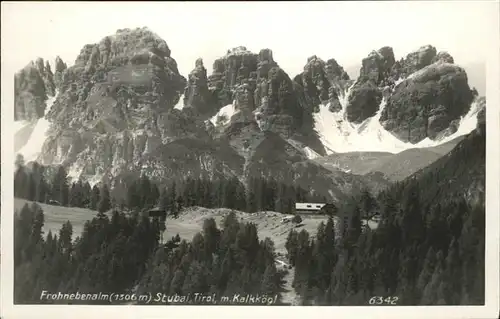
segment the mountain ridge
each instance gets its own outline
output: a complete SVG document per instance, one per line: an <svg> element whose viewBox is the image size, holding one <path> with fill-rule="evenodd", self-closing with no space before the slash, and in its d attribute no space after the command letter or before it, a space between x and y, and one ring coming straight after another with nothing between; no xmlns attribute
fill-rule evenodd
<svg viewBox="0 0 500 319"><path fill-rule="evenodd" d="M331 171L310 161L311 157L323 157L335 151L332 147L343 133L377 136L383 133L398 144L401 149L429 146L452 137L471 108L470 104L477 95L473 91L455 99L456 86L467 87L467 76L448 53L438 52L431 46L425 46L399 61L395 60L391 47L385 47L371 53L364 59L359 78L354 81L334 59L323 60L315 56L309 57L302 73L291 78L274 60L271 49L262 49L257 55L240 46L232 49L214 63L212 74L208 74L201 58L195 61L194 69L186 78L178 72L177 65L166 42L147 28L117 30L117 34L103 38L99 43L85 45L73 65L68 67L61 59L57 59L54 74L50 71L50 65L39 59L16 76L16 118L31 122L37 117L51 123L42 133L49 133L35 158L45 164L61 164L68 167L73 177L91 179L112 178L124 172L133 171L143 172L159 178L172 174L183 177L193 174L208 174L212 176L237 176L243 179L257 175L290 176L291 182L298 182L318 169L323 173L314 175L329 186L324 193L330 194L340 187L329 174L344 175L345 170ZM398 132L401 105L407 105L414 94L426 104L426 109L437 107L433 116L422 113L408 114L413 126L409 140ZM27 134L25 125L18 125L15 144L20 145ZM229 118L218 122L221 110L230 105L234 110ZM463 101L461 108L453 113L447 111L455 101ZM338 135L324 133L339 124ZM400 78L420 71L421 77ZM350 148L355 149L362 144L362 137ZM424 128L426 119L435 124ZM45 103L47 97L53 97L52 103ZM437 106L432 104L436 98L440 101Z"/></svg>

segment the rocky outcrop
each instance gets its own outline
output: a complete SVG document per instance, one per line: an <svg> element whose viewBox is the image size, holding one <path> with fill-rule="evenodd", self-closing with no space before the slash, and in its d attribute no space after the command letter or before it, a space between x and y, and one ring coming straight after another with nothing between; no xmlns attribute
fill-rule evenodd
<svg viewBox="0 0 500 319"><path fill-rule="evenodd" d="M364 82L357 82L352 89L348 99L348 103L346 109L346 116L348 120L353 123L360 123L372 116L378 111L382 98L382 92L378 86L371 80Z"/></svg>
<svg viewBox="0 0 500 319"><path fill-rule="evenodd" d="M50 96L54 96L56 87L55 87L53 75L48 60L45 64L43 59L39 58L34 62L31 62L24 68L15 74L14 95L14 121L25 120L32 121L44 116L46 105L45 101Z"/></svg>
<svg viewBox="0 0 500 319"><path fill-rule="evenodd" d="M454 63L454 59L453 58L448 52L442 51L441 51L432 59L432 63L440 62L453 64Z"/></svg>
<svg viewBox="0 0 500 319"><path fill-rule="evenodd" d="M60 92L48 116L53 123L53 130L46 142L40 159L47 163L62 163L68 165L74 173L81 176L106 175L116 176L126 171L147 171L158 177L180 169L180 154L188 154L192 165L203 163L205 172L214 173L247 174L257 147L272 136L288 146L287 139L297 138L304 142L318 140L313 130L312 107L308 100L301 97L302 88L291 80L273 59L272 51L266 48L255 54L242 47L229 50L226 55L214 62L212 75L208 76L202 60L198 59L187 81L178 73L177 66L166 43L149 30L144 29L120 30L114 35L103 39L98 43L85 45L76 59L75 65L68 68L59 58L56 62L55 81ZM234 104L235 113L221 129L209 121L222 106ZM345 73L333 59L326 68L331 79L344 78ZM184 176L200 172L199 168L182 163ZM174 109L182 92L184 96L183 110ZM319 153L325 152L319 142L311 145Z"/></svg>
<svg viewBox="0 0 500 319"><path fill-rule="evenodd" d="M211 76L209 76L209 85L210 89L214 94L216 96L220 106L224 106L233 102L233 90L240 85L246 84L250 86L250 90L253 91L257 74L258 55L247 50L246 47L241 46L228 50L225 56L216 60L213 65L213 71Z"/></svg>
<svg viewBox="0 0 500 319"><path fill-rule="evenodd" d="M47 115L52 124L52 134L45 143L41 160L48 163L65 163L71 166L73 170L80 170L83 175L103 174L108 173L110 169L117 170L135 169L142 158L163 144L179 138L187 138L203 136L199 129L200 123L190 119L190 114L188 110L181 112L177 110L171 112L186 86L186 80L179 74L176 62L171 56L171 52L166 42L146 28L118 30L115 35L102 39L99 43L85 45L76 59L75 65L68 68L60 58L56 59L55 81L60 92L50 111ZM190 101L196 108L196 94L192 94ZM190 82L199 86L194 74ZM107 172L96 172L95 164Z"/></svg>
<svg viewBox="0 0 500 319"><path fill-rule="evenodd" d="M40 74L43 80L47 96L54 96L55 94L55 90L56 88L54 82L54 77L49 63L47 60L44 65L44 61L42 58L38 58L35 63L36 67Z"/></svg>
<svg viewBox="0 0 500 319"><path fill-rule="evenodd" d="M195 69L188 75L188 82L184 92L184 107L192 107L200 114L204 115L206 114L213 115L216 108L215 104L214 95L210 91L208 86L207 71L203 65L203 61L201 58L195 61Z"/></svg>
<svg viewBox="0 0 500 319"><path fill-rule="evenodd" d="M346 83L349 79L349 77L342 67L337 62L335 59L330 59L325 62L316 56L308 57L307 63L304 67L304 71L293 79L294 81L301 85L306 96L312 105L324 104L328 104L330 111L335 112L340 111L342 107L339 98L343 91Z"/></svg>
<svg viewBox="0 0 500 319"><path fill-rule="evenodd" d="M405 58L400 61L401 70L400 77L406 77L415 72L433 63L437 57L437 51L435 47L430 45L426 45L421 47L417 50L410 53Z"/></svg>
<svg viewBox="0 0 500 319"><path fill-rule="evenodd" d="M485 134L486 130L486 101L484 97L480 97L477 102L479 105L479 110L477 114L477 123L476 127L477 131L481 134Z"/></svg>
<svg viewBox="0 0 500 319"><path fill-rule="evenodd" d="M372 51L367 57L362 60L362 66L360 70L360 76L354 85L348 98L348 103L346 107L346 116L349 121L355 123L360 123L372 116L379 110L379 106L382 99L382 88L394 83L394 75L392 69L396 64L392 47L385 46L377 51Z"/></svg>
<svg viewBox="0 0 500 319"><path fill-rule="evenodd" d="M55 60L55 68L54 79L54 83L59 90L63 82L63 74L64 72L67 68L67 66L59 56L57 56Z"/></svg>
<svg viewBox="0 0 500 319"><path fill-rule="evenodd" d="M277 133L286 139L294 135L309 135L311 141L318 138L314 136L312 115L313 103L306 98L302 98L304 88L291 80L287 73L274 61L272 51L268 49L262 49L257 55L249 51L245 47L241 46L227 51L226 55L214 62L213 73L208 77L209 89L217 100L220 107L234 103L239 115L233 116L229 124L237 123L238 128L245 123L253 126L256 120L259 129ZM329 75L332 79L336 77L341 78L347 76L334 60L330 61ZM324 153L324 149L319 149L318 153ZM322 72L326 75L326 70Z"/></svg>
<svg viewBox="0 0 500 319"><path fill-rule="evenodd" d="M395 59L393 49L390 47L384 47L376 51L372 51L366 58L362 60L362 66L360 70L360 82L364 83L369 81L373 82L377 86L384 84L390 74L391 70L395 63Z"/></svg>
<svg viewBox="0 0 500 319"><path fill-rule="evenodd" d="M460 117L468 112L473 96L467 82L467 75L463 69L455 65L442 62L437 62L414 73L406 80L396 87L392 95L388 98L386 106L382 112L380 120L385 129L391 132L401 140L416 143L426 138L435 139L441 136L443 132L452 133L457 129L453 129Z"/></svg>
<svg viewBox="0 0 500 319"><path fill-rule="evenodd" d="M430 45L426 45L413 52L409 53L406 57L396 61L392 47L384 47L376 51L372 51L362 62L359 78L351 89L346 108L346 118L351 122L358 124L373 116L379 111L382 100L387 100L381 113L380 121L384 128L392 133L401 140L416 143L426 138L435 139L454 133L458 128L460 116L464 115L469 110L473 95L467 83L467 75L463 69L453 64L454 60L450 54L444 51L437 53L436 48Z"/></svg>

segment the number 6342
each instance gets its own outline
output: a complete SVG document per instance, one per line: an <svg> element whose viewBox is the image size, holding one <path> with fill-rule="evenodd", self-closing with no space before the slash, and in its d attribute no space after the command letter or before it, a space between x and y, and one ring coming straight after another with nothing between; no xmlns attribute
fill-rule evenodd
<svg viewBox="0 0 500 319"><path fill-rule="evenodd" d="M369 299L369 304L372 305L396 305L399 298L400 297L393 296L395 297L392 297L374 296Z"/></svg>

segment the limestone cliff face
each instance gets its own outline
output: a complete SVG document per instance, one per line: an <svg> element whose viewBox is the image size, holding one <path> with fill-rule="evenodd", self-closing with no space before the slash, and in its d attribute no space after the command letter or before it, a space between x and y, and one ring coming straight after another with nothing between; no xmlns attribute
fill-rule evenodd
<svg viewBox="0 0 500 319"><path fill-rule="evenodd" d="M203 122L192 120L188 110L181 112L173 109L186 85L186 79L179 74L176 62L171 56L171 52L166 42L146 28L118 30L116 34L106 37L96 44L85 45L76 59L75 64L68 68L61 59L56 60L56 82L60 93L47 116L52 123L53 132L44 145L41 160L47 163L64 163L83 176L115 174L122 170L133 169L140 165L146 155L155 153L156 148L180 138L207 138ZM192 100L196 103L193 95Z"/></svg>
<svg viewBox="0 0 500 319"><path fill-rule="evenodd" d="M436 48L426 44L399 61L395 61L393 49L389 47L384 47L376 51L372 51L362 62L359 77L351 90L346 109L346 117L351 122L359 124L379 112L382 100L386 100L385 106L380 115L380 122L384 128L401 140L406 142L417 143L426 138L434 140L455 132L460 118L468 112L473 98L473 93L468 85L467 76L464 69L454 64L454 58L447 52L437 52Z"/></svg>
<svg viewBox="0 0 500 319"><path fill-rule="evenodd" d="M337 112L342 108L338 97L342 95L349 77L342 67L337 62L335 59L330 59L325 62L316 56L308 58L307 63L304 67L304 71L295 78L295 81L303 87L305 95L307 96L314 105L323 104L329 104L330 111Z"/></svg>
<svg viewBox="0 0 500 319"><path fill-rule="evenodd" d="M43 59L39 58L35 61L30 62L27 66L15 74L14 95L14 120L19 121L24 120L29 121L33 121L44 116L47 97L54 96L56 87L54 81L54 76L48 61L44 64Z"/></svg>
<svg viewBox="0 0 500 319"><path fill-rule="evenodd" d="M273 59L271 50L265 49L254 55L243 47L229 50L225 56L215 62L213 74L208 76L202 60L198 59L187 80L179 74L176 63L166 42L146 28L118 30L116 34L106 37L96 44L88 44L83 47L73 66L68 67L59 57L56 62L53 86L60 93L46 117L51 123L51 132L44 144L40 160L46 164L62 164L67 166L73 176L90 179L120 176L128 172L147 172L152 178L179 177L202 174L246 177L259 172L252 169L254 160L265 161L282 159L281 165L307 159L302 150L288 144L287 139L304 135L308 128L312 134L312 119L306 127L304 112L311 118L310 105L300 98L298 87ZM216 128L209 120L224 106L233 102L237 112L222 130ZM283 144L288 151L281 155L271 158L267 151L271 139ZM184 106L181 110L173 108L184 94Z"/></svg>
<svg viewBox="0 0 500 319"><path fill-rule="evenodd" d="M455 65L439 61L421 69L396 87L393 93L387 100L387 104L380 117L381 124L401 140L416 143L428 137L433 140L441 137L444 132L448 134L455 133L459 119L469 111L473 96L467 81L467 75L463 69Z"/></svg>
<svg viewBox="0 0 500 319"><path fill-rule="evenodd" d="M325 153L324 149L314 131L312 112L314 105L310 100L304 98L304 88L298 83L290 78L274 59L271 49L263 49L257 54L251 52L244 47L240 46L227 51L226 55L214 62L212 74L208 78L208 85L211 97L217 101L209 102L219 108L234 103L237 114L233 115L222 131L224 135L230 139L236 138L246 143L255 144L249 142L249 137L266 132L277 133L282 139L296 139L301 140L321 154ZM247 138L240 135L244 126L250 126L244 131L252 131L245 133ZM331 77L337 75L333 69Z"/></svg>
<svg viewBox="0 0 500 319"><path fill-rule="evenodd" d="M200 58L195 63L195 69L189 74L187 86L184 91L184 107L193 108L200 114L205 115L212 115L217 108L217 101L214 97L213 93L210 91L208 86L207 71L203 64L203 60Z"/></svg>

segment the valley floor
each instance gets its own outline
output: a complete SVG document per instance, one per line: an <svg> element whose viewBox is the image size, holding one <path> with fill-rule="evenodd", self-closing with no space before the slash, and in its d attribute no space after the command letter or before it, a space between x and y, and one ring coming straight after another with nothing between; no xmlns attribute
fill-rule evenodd
<svg viewBox="0 0 500 319"><path fill-rule="evenodd" d="M283 214L275 212L258 212L252 214L236 211L236 216L240 221L253 223L257 226L259 238L262 240L267 237L273 240L278 257L277 262L279 266L287 268L285 243L290 230L295 227L293 223L282 223ZM202 228L204 220L213 217L220 228L224 217L231 212L231 210L222 208L216 209L209 209L201 207L191 207L183 210L176 219L171 218L167 218L166 226L166 230L163 234L164 242L177 234L183 239L190 241L196 233L200 232ZM45 219L44 231L46 235L50 230L53 234L57 234L63 223L69 220L73 227L73 237L74 239L80 235L86 221L92 219L98 212L89 209L48 205L41 203L37 203L43 208ZM291 268L285 278L285 290L283 293L283 302L294 305L298 304L298 298L292 286L294 270ZM326 223L328 217L318 216L313 217L304 217L301 225L297 230L305 229L312 236L316 235L317 227L322 221ZM26 200L16 198L14 202L14 206L17 211L21 210L25 203L32 203Z"/></svg>

